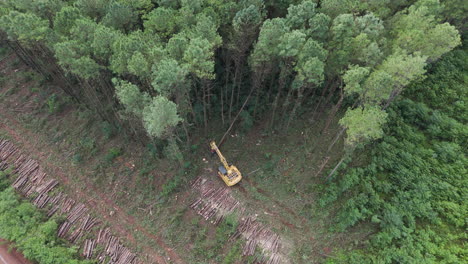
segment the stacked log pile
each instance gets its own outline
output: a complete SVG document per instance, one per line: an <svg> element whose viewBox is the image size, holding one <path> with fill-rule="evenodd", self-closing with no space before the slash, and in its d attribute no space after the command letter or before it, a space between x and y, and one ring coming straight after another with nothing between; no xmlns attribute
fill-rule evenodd
<svg viewBox="0 0 468 264"><path fill-rule="evenodd" d="M205 219L216 225L227 215L233 213L236 209L241 219L236 231L230 238L232 240L242 237L246 240L243 250L243 256L253 256L258 246L262 251L262 258L255 260L260 263L274 264L285 263L287 262L279 252L281 245L281 241L280 237L257 220L255 216L251 215L245 215L245 210L235 198L230 194L231 190L224 186L218 187L211 181L202 177L198 177L192 184L192 188L200 193L198 198L190 204L190 208L194 209L196 213L200 215Z"/></svg>
<svg viewBox="0 0 468 264"><path fill-rule="evenodd" d="M14 167L13 174L18 175L12 185L20 194L31 200L33 204L39 208L48 208L47 214L48 218L56 214L63 216L67 219L59 225L57 235L75 244L80 242L84 236L88 237L82 242L82 255L87 259L96 259L99 263L120 264L136 264L140 262L135 254L121 244L118 238L110 234L110 229L99 228L97 235L94 239L88 238L96 234L92 232L100 224L99 221L88 213L88 209L83 203L77 203L62 192L53 193L53 189L57 187L59 182L57 180L47 176L38 163L24 155L9 140L0 140L0 171L3 171L12 166ZM97 245L101 245L105 249L101 252L94 252Z"/></svg>
<svg viewBox="0 0 468 264"><path fill-rule="evenodd" d="M210 220L211 218L211 223L216 225L227 215L233 212L238 208L240 204L237 200L232 197L228 188L224 188L222 187L216 188L212 182L210 182L203 178L198 178L191 186L199 190L202 195L189 206L193 209L206 220Z"/></svg>

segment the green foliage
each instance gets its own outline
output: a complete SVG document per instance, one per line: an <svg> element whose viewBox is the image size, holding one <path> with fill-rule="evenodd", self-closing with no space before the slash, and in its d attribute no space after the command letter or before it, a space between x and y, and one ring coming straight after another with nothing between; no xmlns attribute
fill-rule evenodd
<svg viewBox="0 0 468 264"><path fill-rule="evenodd" d="M105 61L107 62L110 58L112 54L112 47L114 42L121 37L121 33L111 28L106 27L99 24L94 31L94 36L92 37L93 41L91 44L92 51L95 57L99 60Z"/></svg>
<svg viewBox="0 0 468 264"><path fill-rule="evenodd" d="M347 129L347 135L345 143L349 146L354 146L368 141L377 139L382 137L383 133L382 129L382 125L386 122L387 114L386 112L377 107L368 106L368 107L352 109L348 109L345 114L343 118L339 121L340 125L341 125Z"/></svg>
<svg viewBox="0 0 468 264"><path fill-rule="evenodd" d="M247 132L253 127L254 123L253 117L251 115L248 111L243 111L240 113L241 123L240 121L240 126L243 132Z"/></svg>
<svg viewBox="0 0 468 264"><path fill-rule="evenodd" d="M235 215L226 215L223 221L220 222L216 229L216 233L214 238L207 238L203 235L196 241L194 250L196 253L198 255L206 260L211 260L215 259L219 263L231 263L235 258L241 255L234 256L232 251L237 252L239 249L239 243L234 244L230 243L227 243L229 238L236 230L238 225L237 216ZM223 258L220 256L220 252L223 248L231 249L227 256Z"/></svg>
<svg viewBox="0 0 468 264"><path fill-rule="evenodd" d="M183 155L178 146L175 140L169 140L168 145L165 147L164 152L165 156L171 160L176 161L180 164L184 163L183 162Z"/></svg>
<svg viewBox="0 0 468 264"><path fill-rule="evenodd" d="M163 96L160 96L153 98L150 104L144 108L143 113L143 123L148 134L153 137L166 137L170 135L170 131L182 120L177 113L177 105Z"/></svg>
<svg viewBox="0 0 468 264"><path fill-rule="evenodd" d="M232 22L234 30L237 32L247 32L252 30L252 29L257 27L261 22L263 18L261 11L256 5L250 5L250 6L241 10L237 12Z"/></svg>
<svg viewBox="0 0 468 264"><path fill-rule="evenodd" d="M224 258L222 262L222 264L233 264L239 262L242 255L242 247L240 243L238 242L233 245L231 244L230 246L231 248Z"/></svg>
<svg viewBox="0 0 468 264"><path fill-rule="evenodd" d="M379 102L383 100L387 100L393 96L399 93L410 83L423 77L425 71L424 67L426 66L426 57L415 55L409 55L402 53L396 53L387 57L385 61L373 72L370 74L369 78L365 81L364 85L366 93L365 96L366 96L365 100L372 102Z"/></svg>
<svg viewBox="0 0 468 264"><path fill-rule="evenodd" d="M143 115L143 110L145 106L149 104L150 100L149 96L145 93L140 92L139 88L135 85L127 81L120 80L116 79L112 79L116 90L116 95L119 100L125 107L126 111L140 117Z"/></svg>
<svg viewBox="0 0 468 264"><path fill-rule="evenodd" d="M0 17L0 26L8 35L11 40L17 40L23 42L29 46L37 41L45 40L48 36L50 29L46 20L42 19L36 15L31 13L22 13L15 11L11 11L6 15Z"/></svg>
<svg viewBox="0 0 468 264"><path fill-rule="evenodd" d="M424 80L410 85L404 95L419 101L425 101L427 105L433 109L437 109L446 113L462 123L468 123L468 109L466 105L468 101L468 90L465 88L468 87L468 66L465 61L468 61L468 54L465 46L465 50L456 50L446 55L436 64L428 69L429 74Z"/></svg>
<svg viewBox="0 0 468 264"><path fill-rule="evenodd" d="M236 121L242 131L249 131L255 123L263 124L268 119L269 129L275 129L275 121L287 129L293 119L301 120L315 111L331 113L329 124L343 105L353 105L339 123L347 129L346 150L346 164L352 150L370 141L383 138L374 145L383 153L373 152L373 160L369 168L351 169L340 184L333 185L323 201L334 201L343 191L353 195L339 215L341 229L363 220L370 221L383 230L374 236L371 251L385 254L364 256L360 252L344 257L355 262L420 262L422 254L430 263L433 258L450 262L458 248L449 246L460 239L440 236L441 232L454 235L454 225L459 228L463 210L455 196L432 201L438 194L428 182L442 166L443 170L434 181L446 188L451 181L441 182L448 175L465 173L451 163L465 163L461 157L466 145L466 128L462 125L467 122L466 91L466 54L460 51L434 68L430 64L461 43L459 31L466 31L466 5L460 0L374 0L287 0L275 1L179 0L81 0L69 1L47 0L0 0L0 29L6 41L27 64L60 84L65 91L107 120L102 127L106 139L117 133L108 124L120 124L136 136L144 129L153 145L147 163L163 156L182 166L185 152L179 145L202 126L209 132L211 122L232 121L246 97L251 99ZM79 162L97 151L94 138L85 137L78 142L74 161ZM279 177L278 156L267 157L256 178ZM215 256L222 250L208 243L194 250L211 262L219 263L224 260ZM184 183L186 176L181 173L171 178L163 187L162 197L167 196ZM400 102L392 108L401 93L428 106ZM45 101L50 112L58 112L60 104L54 96ZM417 225L428 222L430 211L442 220L422 228ZM299 191L298 182L291 180L286 183L289 192ZM120 153L111 149L106 158L110 162ZM320 108L336 105L331 112ZM17 92L18 88L11 88L5 94ZM431 155L437 156L437 163L432 162ZM225 262L233 262L232 258L226 256ZM400 142L408 144L408 149L404 149ZM421 186L413 186L421 180Z"/></svg>
<svg viewBox="0 0 468 264"><path fill-rule="evenodd" d="M66 36L71 33L70 32L75 23L76 20L82 17L79 9L75 7L71 7L67 6L63 8L56 14L56 15L54 19L54 30L58 33Z"/></svg>
<svg viewBox="0 0 468 264"><path fill-rule="evenodd" d="M124 3L115 1L111 1L107 7L106 14L102 20L102 24L106 26L125 31L131 30L136 23L138 18L138 13L131 7Z"/></svg>
<svg viewBox="0 0 468 264"><path fill-rule="evenodd" d="M433 94L437 89L447 89L443 96L454 96L465 80L458 75L449 81L453 86L438 88L437 78L442 78L449 66L447 62L453 62L455 66L463 60L465 51L455 51L436 65L428 80L413 85L410 89L419 93L415 98L424 102L417 102L406 99L399 101L388 110L388 122L384 127L384 135L381 142L366 150L370 161L368 165L349 169L336 183L332 183L321 200L322 205L331 203L341 196L345 196L346 201L340 201L342 208L337 217L338 229L343 230L362 221L370 221L378 227L377 232L370 237L368 249L345 254L341 262L358 263L461 263L467 253L462 241L466 240L465 220L468 215L468 207L465 198L468 194L466 188L467 183L466 172L466 146L467 126L453 118L460 118L458 112L453 112L451 107L441 106ZM466 67L457 70L461 75L466 74ZM427 105L436 107L441 110L432 109ZM366 120L372 120L370 116Z"/></svg>
<svg viewBox="0 0 468 264"><path fill-rule="evenodd" d="M14 242L16 247L22 252L27 259L40 263L47 264L64 263L68 264L93 263L90 261L78 260L78 255L77 248L66 245L60 240L56 236L58 229L58 224L53 220L46 220L45 216L41 213L31 204L20 200L11 187L7 188L2 184L2 189L0 193L0 236L5 239ZM0 175L2 182L5 180L4 175Z"/></svg>
<svg viewBox="0 0 468 264"><path fill-rule="evenodd" d="M112 138L116 135L117 132L114 126L108 122L106 121L105 121L101 123L101 131L104 136L105 139L108 140Z"/></svg>
<svg viewBox="0 0 468 264"><path fill-rule="evenodd" d="M48 111L50 114L57 113L61 111L62 104L59 101L56 94L53 94L48 98L46 102Z"/></svg>
<svg viewBox="0 0 468 264"><path fill-rule="evenodd" d="M89 17L92 17L97 19L101 19L104 15L109 2L109 0L77 0L74 5L78 8L86 15Z"/></svg>
<svg viewBox="0 0 468 264"><path fill-rule="evenodd" d="M453 21L463 30L462 4L456 1L448 1L443 5L436 0L403 1L323 0L299 0L265 1L255 0L233 1L220 0L174 1L129 0L19 1L7 0L0 4L0 27L23 60L40 72L61 83L64 90L97 112L110 123L126 123L127 132L138 133L142 125L151 137L169 139L181 122L186 136L176 135L182 140L188 140L191 131L219 117L232 119L233 113L239 110L242 101L253 87L255 91L248 107L255 110L251 119L243 113L244 129L254 122L253 118L270 118L270 129L274 129L276 119L287 130L291 122L307 112L328 91L326 106L331 104L340 90L362 103L374 105L392 102L408 84L424 76L426 63L434 61L460 43L459 32L447 22ZM70 89L78 83L81 89ZM271 111L271 117L264 116Z"/></svg>
<svg viewBox="0 0 468 264"><path fill-rule="evenodd" d="M279 52L278 47L282 37L287 31L287 28L284 21L282 19L276 18L277 19L267 20L262 24L257 42L255 45L252 56L250 57L252 66L257 67L264 63L272 61L276 57Z"/></svg>
<svg viewBox="0 0 468 264"><path fill-rule="evenodd" d="M325 0L321 1L321 10L328 15L332 17L335 17L341 14L352 13L357 13L363 10L364 10L364 6L362 2L359 0Z"/></svg>
<svg viewBox="0 0 468 264"><path fill-rule="evenodd" d="M184 62L188 65L189 71L199 78L204 79L214 79L214 62L212 59L214 55L210 42L206 39L198 37L194 39L191 39L183 57Z"/></svg>
<svg viewBox="0 0 468 264"><path fill-rule="evenodd" d="M112 147L114 148L110 148L104 158L104 159L106 163L110 163L114 161L115 159L123 154L122 152L122 148L118 148Z"/></svg>
<svg viewBox="0 0 468 264"><path fill-rule="evenodd" d="M422 56L426 56L432 61L437 59L443 54L451 50L461 43L460 36L454 26L447 23L441 24L437 24L436 16L440 10L440 5L439 0L419 0L416 4L408 8L407 14L403 13L396 17L392 33L396 35L394 45L411 53L416 52L420 52Z"/></svg>
<svg viewBox="0 0 468 264"><path fill-rule="evenodd" d="M176 29L177 21L177 13L174 9L168 8L160 7L143 16L145 29L155 33L158 33L165 37L168 37L174 33Z"/></svg>
<svg viewBox="0 0 468 264"><path fill-rule="evenodd" d="M464 2L463 0L444 0L443 3L443 8L442 12L441 12L445 20L449 22L451 24L456 26L461 32L465 30L466 32L466 15L468 12L468 7Z"/></svg>
<svg viewBox="0 0 468 264"><path fill-rule="evenodd" d="M79 152L85 155L89 155L92 156L97 150L95 139L88 137L84 137L82 138L81 138L78 144L78 146Z"/></svg>
<svg viewBox="0 0 468 264"><path fill-rule="evenodd" d="M183 84L185 79L188 72L183 66L179 65L177 61L173 59L162 59L159 63L154 65L152 73L152 85L155 90L161 94L168 97L173 94L177 94L177 87Z"/></svg>
<svg viewBox="0 0 468 264"><path fill-rule="evenodd" d="M162 186L162 190L160 194L161 197L166 198L171 194L177 190L181 185L183 183L182 178L182 174L180 173L178 173L171 178Z"/></svg>
<svg viewBox="0 0 468 264"><path fill-rule="evenodd" d="M343 77L343 79L345 86L345 92L348 94L356 93L359 94L363 94L364 92L362 85L364 80L369 74L369 68L356 66L357 65L353 65L349 67L349 68L346 72Z"/></svg>

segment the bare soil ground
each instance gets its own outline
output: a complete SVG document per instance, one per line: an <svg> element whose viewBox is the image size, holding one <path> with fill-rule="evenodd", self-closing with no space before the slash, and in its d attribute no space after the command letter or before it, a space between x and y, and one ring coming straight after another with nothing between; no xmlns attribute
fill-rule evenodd
<svg viewBox="0 0 468 264"><path fill-rule="evenodd" d="M22 254L14 249L10 249L10 245L5 240L1 239L0 240L0 263L3 264L32 264L32 262L28 261Z"/></svg>

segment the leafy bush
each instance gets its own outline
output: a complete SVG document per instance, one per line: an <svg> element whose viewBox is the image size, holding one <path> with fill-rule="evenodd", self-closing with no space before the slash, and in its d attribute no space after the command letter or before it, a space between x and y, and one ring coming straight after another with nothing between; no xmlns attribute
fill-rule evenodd
<svg viewBox="0 0 468 264"><path fill-rule="evenodd" d="M463 256L468 253L462 242L468 237L464 232L465 220L468 216L468 206L466 202L468 181L466 170L466 149L467 127L441 111L434 111L424 104L405 99L398 102L389 110L390 121L386 126L384 139L369 151L370 162L366 167L352 168L336 182L330 185L326 194L321 200L322 205L326 205L343 195L348 195L337 217L337 228L342 231L362 221L369 221L378 225L378 232L370 237L370 248L366 251L356 251L345 256L345 261L351 263L462 263Z"/></svg>
<svg viewBox="0 0 468 264"><path fill-rule="evenodd" d="M182 164L183 162L183 155L179 148L179 147L175 141L176 140L169 140L168 145L164 148L164 152L165 156L171 160L179 162L179 164Z"/></svg>
<svg viewBox="0 0 468 264"><path fill-rule="evenodd" d="M80 164L83 160L83 158L81 154L79 153L75 153L72 157L72 162L75 164Z"/></svg>
<svg viewBox="0 0 468 264"><path fill-rule="evenodd" d="M19 249L24 255L29 260L43 264L52 264L61 263L68 264L93 263L90 261L78 260L78 249L67 245L56 237L58 229L58 224L52 219L46 220L45 215L36 209L31 203L22 201L19 198L12 188L4 185L6 175L0 175L2 189L0 192L0 237L6 239L15 243L15 247Z"/></svg>
<svg viewBox="0 0 468 264"><path fill-rule="evenodd" d="M247 111L242 111L240 114L241 122L240 120L240 125L241 129L243 132L247 132L252 128L254 124L254 120L250 113Z"/></svg>
<svg viewBox="0 0 468 264"><path fill-rule="evenodd" d="M116 132L114 127L113 126L113 125L106 121L105 121L101 123L101 130L103 134L105 139L108 140L115 136Z"/></svg>
<svg viewBox="0 0 468 264"><path fill-rule="evenodd" d="M23 71L19 74L21 74L21 76L25 82L29 82L30 81L39 79L39 78L38 74L32 71Z"/></svg>
<svg viewBox="0 0 468 264"><path fill-rule="evenodd" d="M425 80L414 84L408 88L405 95L417 101L424 101L430 108L440 110L450 115L458 121L466 123L468 120L468 108L466 104L468 100L468 91L466 88L468 84L468 66L466 62L468 59L468 51L461 49L452 51L436 64L429 68L430 73Z"/></svg>
<svg viewBox="0 0 468 264"><path fill-rule="evenodd" d="M56 94L53 94L48 98L46 102L48 110L48 111L50 114L55 113L57 113L61 111L61 104L58 99Z"/></svg>
<svg viewBox="0 0 468 264"><path fill-rule="evenodd" d="M105 157L104 158L107 163L111 163L116 158L122 155L122 149L120 148L110 148L107 153Z"/></svg>
<svg viewBox="0 0 468 264"><path fill-rule="evenodd" d="M80 139L78 146L80 154L86 155L90 155L91 156L95 154L97 150L96 148L96 144L95 139L88 137L84 137Z"/></svg>

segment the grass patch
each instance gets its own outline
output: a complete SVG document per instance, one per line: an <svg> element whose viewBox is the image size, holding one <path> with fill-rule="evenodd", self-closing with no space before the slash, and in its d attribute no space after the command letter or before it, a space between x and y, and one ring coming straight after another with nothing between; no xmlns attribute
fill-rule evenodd
<svg viewBox="0 0 468 264"><path fill-rule="evenodd" d="M112 163L115 159L123 154L123 149L119 147L112 147L114 148L110 148L104 158L105 162L108 164Z"/></svg>

